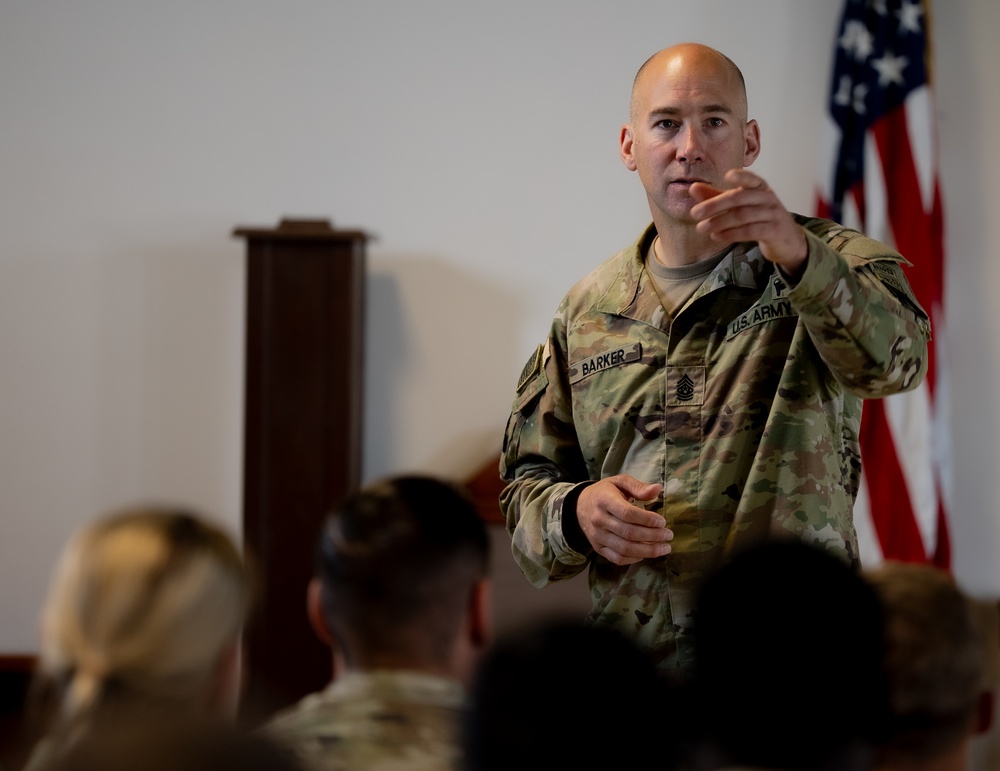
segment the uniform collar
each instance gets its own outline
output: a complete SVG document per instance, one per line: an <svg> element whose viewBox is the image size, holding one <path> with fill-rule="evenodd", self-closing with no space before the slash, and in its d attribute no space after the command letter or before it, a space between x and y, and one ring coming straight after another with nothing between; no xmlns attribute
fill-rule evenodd
<svg viewBox="0 0 1000 771"><path fill-rule="evenodd" d="M656 235L655 225L650 224L630 247L622 252L619 271L607 290L594 306L597 310L659 325L667 318L645 265L645 257ZM693 300L727 286L759 291L765 287L775 271L774 266L762 256L755 242L736 243L694 295Z"/></svg>

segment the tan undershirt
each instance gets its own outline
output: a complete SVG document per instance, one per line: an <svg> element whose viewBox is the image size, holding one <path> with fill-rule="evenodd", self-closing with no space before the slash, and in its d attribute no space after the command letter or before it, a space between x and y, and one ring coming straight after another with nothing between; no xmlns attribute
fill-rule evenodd
<svg viewBox="0 0 1000 771"><path fill-rule="evenodd" d="M655 238L647 252L645 261L656 292L666 312L672 317L684 305L703 283L705 279L721 262L733 247L728 246L717 254L705 260L678 267L669 267L662 264L655 255Z"/></svg>

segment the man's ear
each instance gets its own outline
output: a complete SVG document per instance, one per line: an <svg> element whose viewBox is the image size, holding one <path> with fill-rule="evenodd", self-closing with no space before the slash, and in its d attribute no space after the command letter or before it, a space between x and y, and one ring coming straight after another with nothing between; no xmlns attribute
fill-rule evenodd
<svg viewBox="0 0 1000 771"><path fill-rule="evenodd" d="M322 585L319 578L313 578L308 585L306 602L308 618L313 631L322 642L329 647L333 647L333 636L330 631L324 616L322 600Z"/></svg>
<svg viewBox="0 0 1000 771"><path fill-rule="evenodd" d="M744 127L745 139L745 150L743 164L744 168L750 166L756 159L759 155L761 147L760 142L760 131L759 126L756 120L749 120Z"/></svg>
<svg viewBox="0 0 1000 771"><path fill-rule="evenodd" d="M633 127L629 124L625 124L621 127L620 136L620 156L625 166L631 171L637 170L633 152L634 140L634 134Z"/></svg>
<svg viewBox="0 0 1000 771"><path fill-rule="evenodd" d="M493 640L493 619L492 582L487 577L476 582L470 595L468 611L468 619L471 641L477 648L485 649Z"/></svg>

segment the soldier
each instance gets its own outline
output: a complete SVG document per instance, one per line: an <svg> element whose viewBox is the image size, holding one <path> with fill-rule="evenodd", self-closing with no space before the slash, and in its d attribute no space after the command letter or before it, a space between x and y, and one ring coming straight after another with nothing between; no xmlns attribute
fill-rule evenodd
<svg viewBox="0 0 1000 771"><path fill-rule="evenodd" d="M915 388L925 375L929 323L902 274L903 257L888 247L829 221L789 214L764 179L747 170L760 153L758 122L748 119L744 81L734 62L703 45L682 44L656 53L640 68L633 85L629 121L620 131L620 155L627 169L638 172L654 222L634 242L577 283L561 302L549 334L522 370L504 440L500 472L509 483L500 498L516 559L527 578L538 587L589 570L593 623L611 625L636 637L664 667L686 667L691 657L689 635L694 593L700 579L736 549L764 539L788 535L820 544L852 562L858 557L851 511L860 479L859 430L862 400Z"/></svg>
<svg viewBox="0 0 1000 771"><path fill-rule="evenodd" d="M307 601L310 619L318 634L333 649L335 679L324 691L309 696L264 727L267 734L293 749L313 771L378 768L436 770L457 768L460 758L460 721L466 702L465 687L490 636L487 530L472 503L460 488L428 477L395 477L368 487L350 497L328 521L320 539L317 577L310 586Z"/></svg>

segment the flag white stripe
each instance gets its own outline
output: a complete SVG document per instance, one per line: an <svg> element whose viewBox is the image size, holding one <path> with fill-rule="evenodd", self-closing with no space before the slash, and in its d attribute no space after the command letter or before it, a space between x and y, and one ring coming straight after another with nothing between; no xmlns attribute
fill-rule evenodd
<svg viewBox="0 0 1000 771"><path fill-rule="evenodd" d="M857 537L860 562L863 568L868 569L876 567L884 561L884 556L871 514L870 502L867 485L864 475L862 475L858 493L853 511L854 524Z"/></svg>
<svg viewBox="0 0 1000 771"><path fill-rule="evenodd" d="M915 520L927 554L933 555L936 543L937 509L938 498L931 430L933 418L929 387L926 380L917 388L912 391L887 397L884 401L886 416L895 447L897 457L906 485Z"/></svg>
<svg viewBox="0 0 1000 771"><path fill-rule="evenodd" d="M865 174L865 192L866 235L888 244L894 244L888 217L888 204L885 171L873 132L868 130L865 135L864 152Z"/></svg>
<svg viewBox="0 0 1000 771"><path fill-rule="evenodd" d="M930 89L925 85L909 93L904 107L911 150L920 186L924 210L929 213L933 207L934 192L936 176L936 161L934 149L935 138L933 134L934 118L933 103Z"/></svg>
<svg viewBox="0 0 1000 771"><path fill-rule="evenodd" d="M953 438L951 430L951 363L946 353L950 350L943 310L939 307L933 310L932 324L935 340L935 353L937 360L933 410L934 462L938 472L938 482L942 496L944 511L949 512L953 511Z"/></svg>

